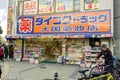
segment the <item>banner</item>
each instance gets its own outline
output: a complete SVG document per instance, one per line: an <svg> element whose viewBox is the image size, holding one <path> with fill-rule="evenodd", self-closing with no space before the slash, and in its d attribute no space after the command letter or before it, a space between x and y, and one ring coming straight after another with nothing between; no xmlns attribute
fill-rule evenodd
<svg viewBox="0 0 120 80"><path fill-rule="evenodd" d="M12 22L12 12L13 8L12 10L12 5L9 5L8 7L8 11L7 24L7 34L11 34Z"/></svg>
<svg viewBox="0 0 120 80"><path fill-rule="evenodd" d="M25 1L24 4L24 15L35 14L37 14L37 0L32 0L30 1Z"/></svg>
<svg viewBox="0 0 120 80"><path fill-rule="evenodd" d="M53 13L54 11L54 0L39 0L39 12L38 10L39 14L46 13Z"/></svg>
<svg viewBox="0 0 120 80"><path fill-rule="evenodd" d="M12 6L8 6L8 22L11 22L12 20Z"/></svg>
<svg viewBox="0 0 120 80"><path fill-rule="evenodd" d="M84 0L84 2L85 10L98 9L99 7L99 0Z"/></svg>
<svg viewBox="0 0 120 80"><path fill-rule="evenodd" d="M73 0L56 0L56 12L66 12L73 11Z"/></svg>
<svg viewBox="0 0 120 80"><path fill-rule="evenodd" d="M11 32L11 23L7 23L7 34L10 34Z"/></svg>
<svg viewBox="0 0 120 80"><path fill-rule="evenodd" d="M65 34L74 33L83 33L100 32L112 32L110 31L111 29L111 17L110 10L105 10L107 11L103 11L87 12L79 13L63 14L48 15L42 16L29 16L19 17L17 23L17 34L38 34L43 33L45 34L56 33L54 34L59 33L67 33Z"/></svg>

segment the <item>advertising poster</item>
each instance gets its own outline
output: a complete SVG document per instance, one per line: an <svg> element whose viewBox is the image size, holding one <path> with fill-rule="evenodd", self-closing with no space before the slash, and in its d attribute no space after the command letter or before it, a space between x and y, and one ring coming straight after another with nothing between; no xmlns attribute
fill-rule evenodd
<svg viewBox="0 0 120 80"><path fill-rule="evenodd" d="M56 12L66 12L73 11L73 0L56 0Z"/></svg>
<svg viewBox="0 0 120 80"><path fill-rule="evenodd" d="M7 34L10 34L11 33L10 29L11 31L11 23L7 23Z"/></svg>
<svg viewBox="0 0 120 80"><path fill-rule="evenodd" d="M20 34L32 34L47 33L45 34L54 33L68 33L66 34L73 33L78 33L87 32L85 33L92 32L110 32L111 28L111 17L110 10L102 10L104 11L88 12L79 13L59 14L50 15L36 16L29 16L19 17L17 23L17 33Z"/></svg>
<svg viewBox="0 0 120 80"><path fill-rule="evenodd" d="M29 1L25 1L24 4L24 15L35 14L37 14L37 0L31 0Z"/></svg>
<svg viewBox="0 0 120 80"><path fill-rule="evenodd" d="M84 0L84 2L85 10L98 9L99 7L99 0Z"/></svg>
<svg viewBox="0 0 120 80"><path fill-rule="evenodd" d="M54 0L39 0L39 12L38 10L39 14L46 13L53 13L54 11Z"/></svg>
<svg viewBox="0 0 120 80"><path fill-rule="evenodd" d="M11 26L12 22L12 6L10 4L8 7L8 14L7 27L7 34L10 34L11 32L11 28L12 24Z"/></svg>

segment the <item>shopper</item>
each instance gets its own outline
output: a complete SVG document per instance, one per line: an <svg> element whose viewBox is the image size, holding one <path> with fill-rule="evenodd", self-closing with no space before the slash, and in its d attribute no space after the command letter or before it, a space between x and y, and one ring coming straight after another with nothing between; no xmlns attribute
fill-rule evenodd
<svg viewBox="0 0 120 80"><path fill-rule="evenodd" d="M5 45L4 47L5 59L9 58L8 57L8 47Z"/></svg>
<svg viewBox="0 0 120 80"><path fill-rule="evenodd" d="M0 46L0 58L3 62L5 60L3 59L4 57L4 51L1 45Z"/></svg>
<svg viewBox="0 0 120 80"><path fill-rule="evenodd" d="M9 48L9 58L13 58L13 45L10 45Z"/></svg>
<svg viewBox="0 0 120 80"><path fill-rule="evenodd" d="M65 56L62 56L62 64L64 65L66 62L66 60Z"/></svg>

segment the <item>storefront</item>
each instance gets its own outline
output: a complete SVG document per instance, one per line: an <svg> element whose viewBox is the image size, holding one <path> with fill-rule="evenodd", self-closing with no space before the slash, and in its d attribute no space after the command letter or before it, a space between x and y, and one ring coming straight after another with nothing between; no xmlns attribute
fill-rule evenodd
<svg viewBox="0 0 120 80"><path fill-rule="evenodd" d="M75 64L83 66L88 67L95 65L95 58L100 51L100 48L101 44L106 44L112 50L113 50L112 43L113 34L111 28L111 17L110 10L99 10L99 11L79 12L75 13L53 14L49 15L33 16L20 16L17 21L17 35L10 35L6 37L9 38L16 38L24 40L22 42L22 60L29 60L31 64L32 63L36 63L37 64L42 61L51 61L61 63L62 59L62 56L66 57L66 64ZM20 47L21 50L21 42L19 41L14 43L18 45L20 45L16 47ZM16 55L17 53L15 52L14 55L17 56L16 59L18 59L18 55L21 56L20 54ZM103 59L100 60L103 61Z"/></svg>

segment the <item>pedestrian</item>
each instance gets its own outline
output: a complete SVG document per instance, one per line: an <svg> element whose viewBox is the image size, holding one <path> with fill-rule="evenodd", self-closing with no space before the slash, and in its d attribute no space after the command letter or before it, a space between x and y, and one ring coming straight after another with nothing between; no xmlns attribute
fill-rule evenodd
<svg viewBox="0 0 120 80"><path fill-rule="evenodd" d="M9 58L8 57L8 48L6 44L4 47L5 59Z"/></svg>
<svg viewBox="0 0 120 80"><path fill-rule="evenodd" d="M13 45L9 45L9 58L13 59L11 58L13 58L13 53L14 53L13 49L14 49Z"/></svg>
<svg viewBox="0 0 120 80"><path fill-rule="evenodd" d="M62 56L62 64L64 65L66 62L66 57L64 56Z"/></svg>
<svg viewBox="0 0 120 80"><path fill-rule="evenodd" d="M1 45L0 46L0 58L3 62L5 60L3 59L4 57L4 51Z"/></svg>

